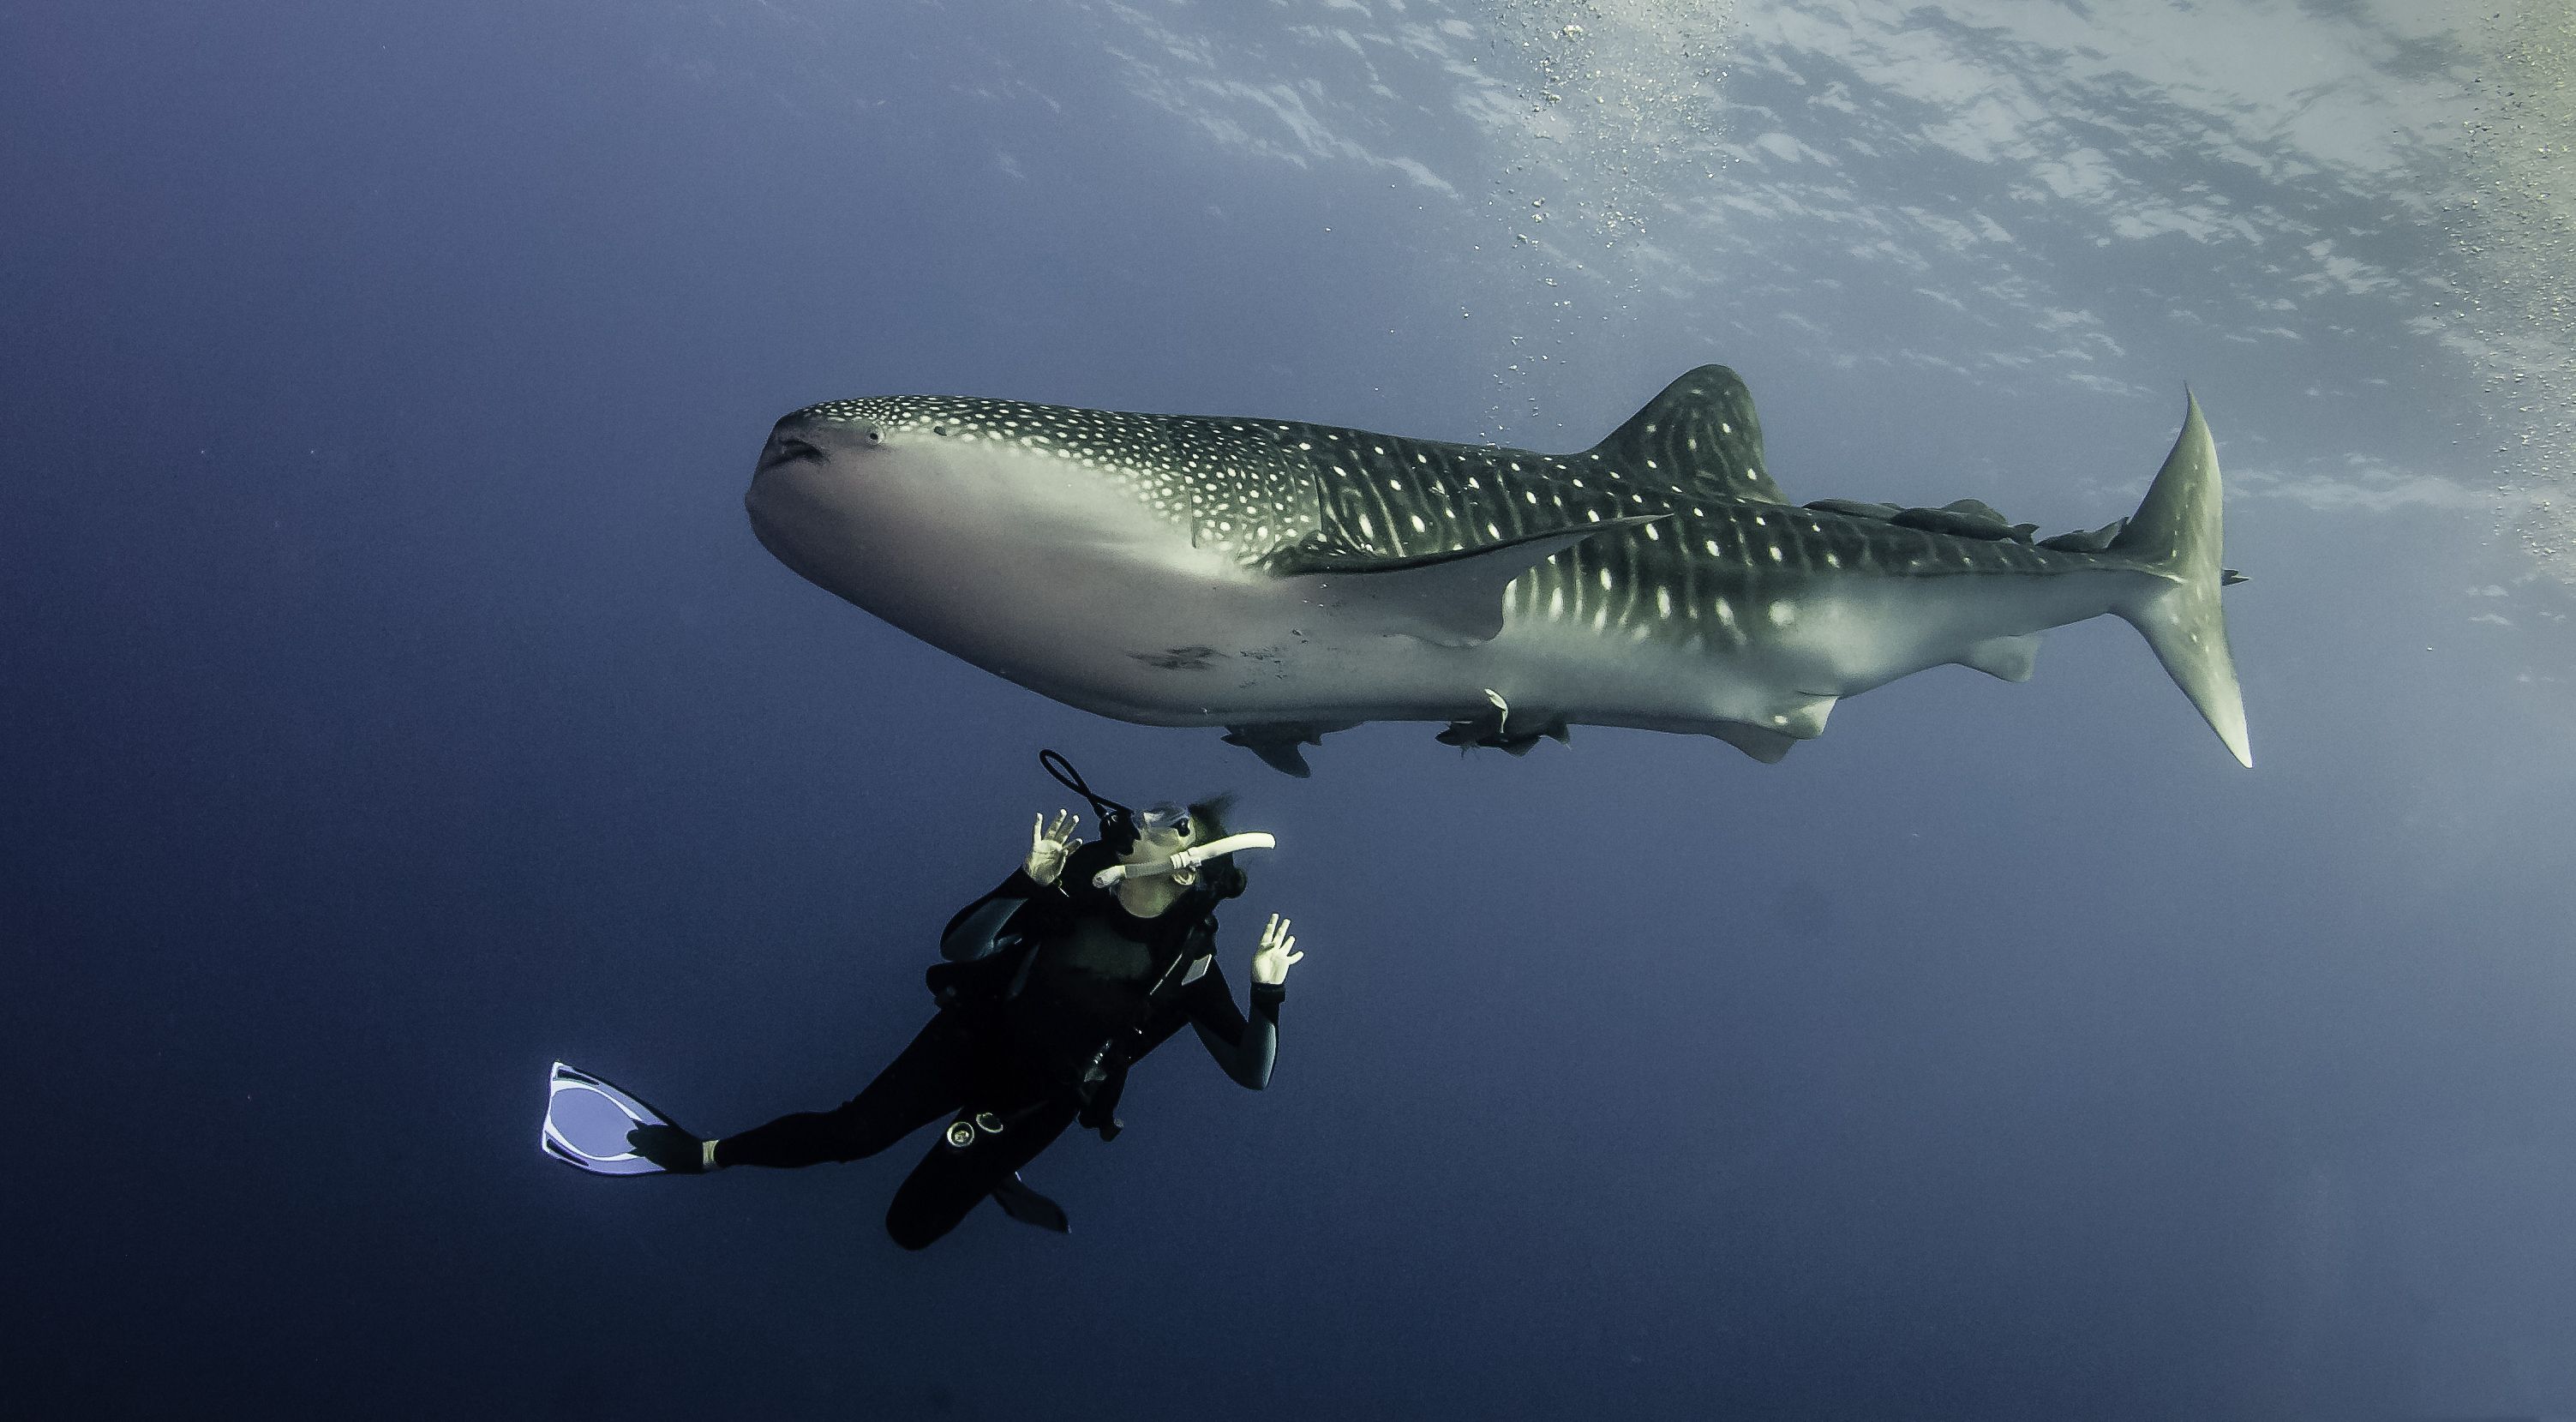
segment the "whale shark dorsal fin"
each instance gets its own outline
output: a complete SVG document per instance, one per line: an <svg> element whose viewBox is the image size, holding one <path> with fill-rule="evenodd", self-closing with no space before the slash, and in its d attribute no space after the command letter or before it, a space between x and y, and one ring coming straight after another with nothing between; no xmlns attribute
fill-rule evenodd
<svg viewBox="0 0 2576 1422"><path fill-rule="evenodd" d="M1683 374L1590 452L1617 464L1628 479L1664 483L1672 492L1784 504L1788 501L1766 470L1759 424L1750 395L1742 380L1728 367L1711 363Z"/></svg>
<svg viewBox="0 0 2576 1422"><path fill-rule="evenodd" d="M1321 537L1269 561L1272 573L1297 583L1300 600L1388 635L1407 635L1447 647L1473 646L1499 635L1505 619L1503 590L1523 573L1587 539L1670 517L1660 513L1617 517L1532 534L1476 548L1412 557L1392 557Z"/></svg>

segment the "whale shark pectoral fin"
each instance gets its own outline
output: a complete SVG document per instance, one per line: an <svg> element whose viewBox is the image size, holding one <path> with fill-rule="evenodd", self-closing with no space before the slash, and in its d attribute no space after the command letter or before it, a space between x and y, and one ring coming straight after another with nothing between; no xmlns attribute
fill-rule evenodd
<svg viewBox="0 0 2576 1422"><path fill-rule="evenodd" d="M2009 682L2026 682L2033 676L2035 656L2041 641L2040 633L1992 637L1969 645L1955 662Z"/></svg>
<svg viewBox="0 0 2576 1422"><path fill-rule="evenodd" d="M1273 564L1273 572L1295 585L1300 599L1383 633L1410 635L1446 647L1473 646L1499 634L1504 621L1503 591L1514 579L1574 545L1614 530L1654 522L1670 515L1658 513L1625 516L1527 535L1505 542L1418 557L1396 558L1346 546L1311 543Z"/></svg>
<svg viewBox="0 0 2576 1422"><path fill-rule="evenodd" d="M1740 722L1715 722L1707 733L1735 747L1762 764L1775 764L1781 761L1796 743L1796 738Z"/></svg>

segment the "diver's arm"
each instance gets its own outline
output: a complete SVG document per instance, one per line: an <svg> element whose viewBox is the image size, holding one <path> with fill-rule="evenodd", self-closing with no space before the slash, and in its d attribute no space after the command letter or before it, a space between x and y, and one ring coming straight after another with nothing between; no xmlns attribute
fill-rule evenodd
<svg viewBox="0 0 2576 1422"><path fill-rule="evenodd" d="M1192 1022L1202 1042L1236 1082L1253 1090L1265 1088L1275 1060L1278 1010L1285 997L1284 976L1305 955L1296 949L1289 921L1273 913L1252 960L1251 1015L1248 1021L1236 1012L1221 972L1211 959L1207 972L1191 986L1187 1002ZM1202 930L1202 947L1213 950L1212 919Z"/></svg>
<svg viewBox="0 0 2576 1422"><path fill-rule="evenodd" d="M1021 870L1015 870L1001 885L954 916L944 931L939 945L942 958L950 962L963 963L979 960L997 950L999 936L1011 918L1029 899L1044 889Z"/></svg>
<svg viewBox="0 0 2576 1422"><path fill-rule="evenodd" d="M1255 982L1250 991L1251 1011L1249 1018L1238 1011L1221 969L1211 962L1206 972L1184 990L1183 1001L1190 1022L1203 1046L1234 1081L1248 1089L1264 1089L1271 1075L1277 1050L1278 1011L1285 994L1284 984Z"/></svg>
<svg viewBox="0 0 2576 1422"><path fill-rule="evenodd" d="M1018 908L1053 884L1082 842L1074 838L1075 816L1059 810L1052 824L1040 813L1033 828L1032 845L1024 864L987 895L957 912L943 932L940 947L942 957L951 962L972 962L996 951L999 937Z"/></svg>

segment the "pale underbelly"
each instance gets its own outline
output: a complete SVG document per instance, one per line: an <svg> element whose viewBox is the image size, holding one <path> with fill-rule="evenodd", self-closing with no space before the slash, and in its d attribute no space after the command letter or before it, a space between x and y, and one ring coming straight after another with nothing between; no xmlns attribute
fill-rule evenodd
<svg viewBox="0 0 2576 1422"><path fill-rule="evenodd" d="M1502 633L1472 645L1450 646L1354 623L1283 592L1281 582L1178 570L1039 568L1022 562L1007 600L925 598L871 608L922 639L1046 696L1111 718L1159 726L1227 726L1485 718L1498 695L1524 720L1680 729L1728 722L1781 725L1783 716L1961 656L1978 639L2016 635L2098 614L2109 600L2097 578L1849 579L1742 596L1695 611L1649 592L1625 600L1622 617L1592 606L1558 616L1544 598L1513 594Z"/></svg>

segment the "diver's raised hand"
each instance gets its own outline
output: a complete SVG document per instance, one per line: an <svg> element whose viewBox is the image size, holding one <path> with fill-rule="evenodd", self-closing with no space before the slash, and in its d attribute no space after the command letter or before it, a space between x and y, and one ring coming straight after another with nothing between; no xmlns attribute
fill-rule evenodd
<svg viewBox="0 0 2576 1422"><path fill-rule="evenodd" d="M1024 867L1029 877L1041 885L1051 885L1059 877L1074 851L1080 848L1082 842L1073 836L1079 817L1071 812L1058 810L1052 824L1043 812L1037 815L1030 848Z"/></svg>
<svg viewBox="0 0 2576 1422"><path fill-rule="evenodd" d="M1268 923L1252 961L1253 982L1281 986L1290 967L1302 960L1303 953L1295 950L1296 941L1290 930L1290 921L1274 913Z"/></svg>

